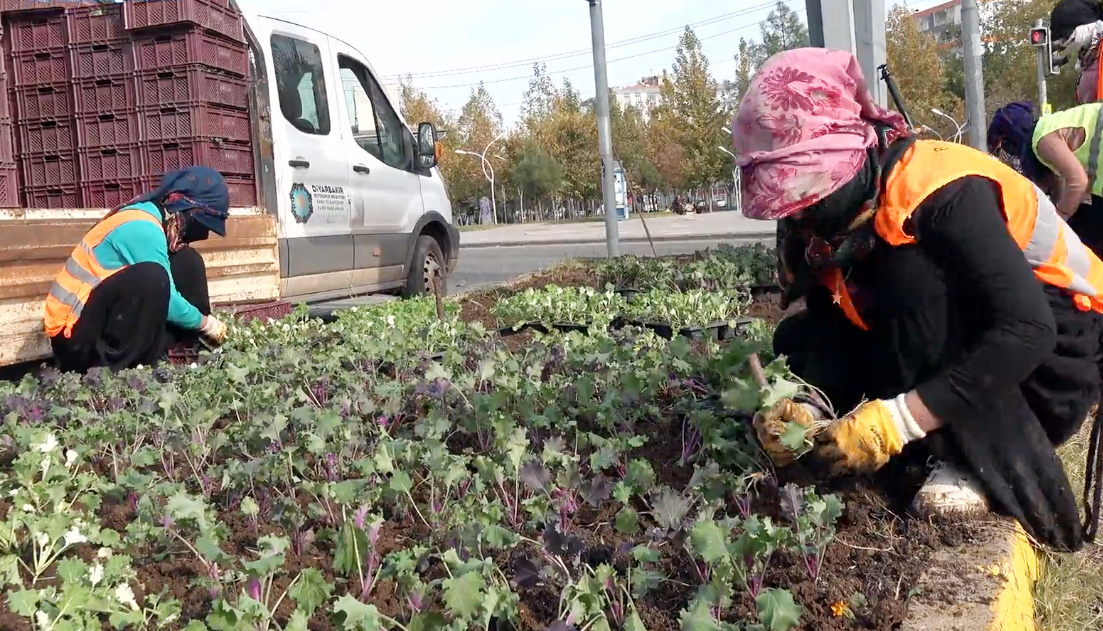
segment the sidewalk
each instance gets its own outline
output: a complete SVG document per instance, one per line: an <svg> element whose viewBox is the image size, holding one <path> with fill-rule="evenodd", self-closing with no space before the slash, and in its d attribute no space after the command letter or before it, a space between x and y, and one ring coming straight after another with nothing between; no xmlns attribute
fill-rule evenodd
<svg viewBox="0 0 1103 631"><path fill-rule="evenodd" d="M737 212L728 211L696 215L643 217L654 241L687 241L708 239L753 238L773 237L776 232L776 222L749 220ZM574 244L605 243L605 224L601 221L563 224L534 223L526 224L510 224L495 228L461 233L461 248L505 247L531 245ZM646 242L648 238L638 215L633 214L626 220L618 222L619 242Z"/></svg>

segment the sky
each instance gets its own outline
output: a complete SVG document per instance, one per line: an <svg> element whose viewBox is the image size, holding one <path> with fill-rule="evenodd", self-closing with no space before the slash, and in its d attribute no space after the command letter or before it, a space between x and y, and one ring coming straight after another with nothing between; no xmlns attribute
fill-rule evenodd
<svg viewBox="0 0 1103 631"><path fill-rule="evenodd" d="M566 77L586 99L594 94L590 21L586 0L422 0L403 2L376 0L238 0L247 9L321 30L348 42L364 54L385 84L411 74L414 84L455 112L466 102L474 86L483 81L508 125L517 120L534 61L545 60L548 72L558 85ZM627 85L671 67L679 37L686 24L694 27L717 80L733 79L736 67L734 59L740 38L759 39L761 23L777 0L602 0L610 87ZM942 3L938 0L907 0L908 7L921 10ZM784 0L804 19L804 0Z"/></svg>

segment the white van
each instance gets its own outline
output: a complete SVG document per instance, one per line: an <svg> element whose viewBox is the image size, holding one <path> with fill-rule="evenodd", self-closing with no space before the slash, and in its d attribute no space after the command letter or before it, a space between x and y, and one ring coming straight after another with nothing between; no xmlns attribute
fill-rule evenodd
<svg viewBox="0 0 1103 631"><path fill-rule="evenodd" d="M249 95L252 117L256 191L248 191L256 203L232 208L226 239L214 237L197 245L207 264L211 298L215 304L264 304L278 302L315 302L377 292L396 291L408 294L431 292L435 283L443 288L459 256L460 239L437 161L441 155L435 127L429 123L419 123L416 138L364 55L350 44L325 33L290 22L243 11L252 69ZM51 352L42 328L43 301L51 283L76 243L107 208L57 209L0 209L0 366L43 359ZM103 6L104 11L119 11L119 4Z"/></svg>

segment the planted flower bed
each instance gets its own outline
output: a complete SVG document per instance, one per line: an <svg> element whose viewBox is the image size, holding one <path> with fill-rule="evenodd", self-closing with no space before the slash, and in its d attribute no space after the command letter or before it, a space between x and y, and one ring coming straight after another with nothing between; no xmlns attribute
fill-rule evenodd
<svg viewBox="0 0 1103 631"><path fill-rule="evenodd" d="M689 338L729 339L750 324L750 320L739 318L749 304L749 295L742 292L727 290L673 292L664 290L652 290L634 296L625 308L624 315L629 323L652 329L660 336L669 339L676 333Z"/></svg>
<svg viewBox="0 0 1103 631"><path fill-rule="evenodd" d="M526 329L535 329L545 332L553 329L566 332L608 328L623 311L627 303L623 297L613 292L596 290L588 287L562 287L551 285L539 289L531 288L496 302L492 310L503 326L502 333L517 332Z"/></svg>
<svg viewBox="0 0 1103 631"><path fill-rule="evenodd" d="M797 388L784 366L759 345L666 340L644 329L592 330L588 337L551 332L511 351L500 337L449 306L442 322L432 300L423 299L343 312L332 325L308 320L300 310L280 321L235 326L230 346L191 365L79 376L51 374L0 385L0 459L0 576L5 582L0 628L13 631L105 628L211 630L347 631L464 629L589 631L894 629L903 619L907 598L930 550L941 544L939 531L926 523L904 525L876 500L852 490L814 490L803 479L779 477L763 460L748 425L754 410ZM749 353L757 349L767 363L768 387L759 389L747 371Z"/></svg>
<svg viewBox="0 0 1103 631"><path fill-rule="evenodd" d="M739 246L721 244L716 248L681 257L667 258L636 257L630 255L599 263L595 270L600 286L612 285L623 292L630 293L659 289L677 291L702 290L736 290L745 291L753 287L775 286L776 280L774 251L762 244Z"/></svg>

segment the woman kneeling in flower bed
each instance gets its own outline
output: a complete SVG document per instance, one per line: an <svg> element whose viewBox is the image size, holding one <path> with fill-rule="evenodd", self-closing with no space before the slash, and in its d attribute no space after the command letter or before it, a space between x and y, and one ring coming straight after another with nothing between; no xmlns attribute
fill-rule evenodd
<svg viewBox="0 0 1103 631"><path fill-rule="evenodd" d="M192 167L165 176L160 188L111 211L89 231L75 249L54 282L45 301L45 325L59 369L82 372L95 366L123 369L159 362L172 343L201 339L212 346L223 344L227 328L211 314L205 267L201 255L187 245L206 239L211 231L225 237L229 205L229 191L220 173L207 167Z"/></svg>
<svg viewBox="0 0 1103 631"><path fill-rule="evenodd" d="M1082 526L1073 492L1053 448L1075 434L1099 396L1100 314L1103 310L1103 264L1063 222L1051 201L1028 180L989 155L962 145L915 139L900 116L873 104L856 58L848 52L806 48L777 54L762 67L742 101L732 127L742 170L744 213L750 218L779 220L780 282L807 299L808 309L781 322L774 338L774 351L788 357L792 371L823 391L839 409L855 409L836 422L825 419L817 407L786 399L756 421L763 446L782 463L789 458L782 442L794 446L794 425L806 427L816 462L835 473L876 471L904 452L925 456L929 449L942 462L920 492L917 508L930 512L985 512L989 503L1015 517L1034 538L1058 548L1075 549L1094 536L1097 507Z"/></svg>

